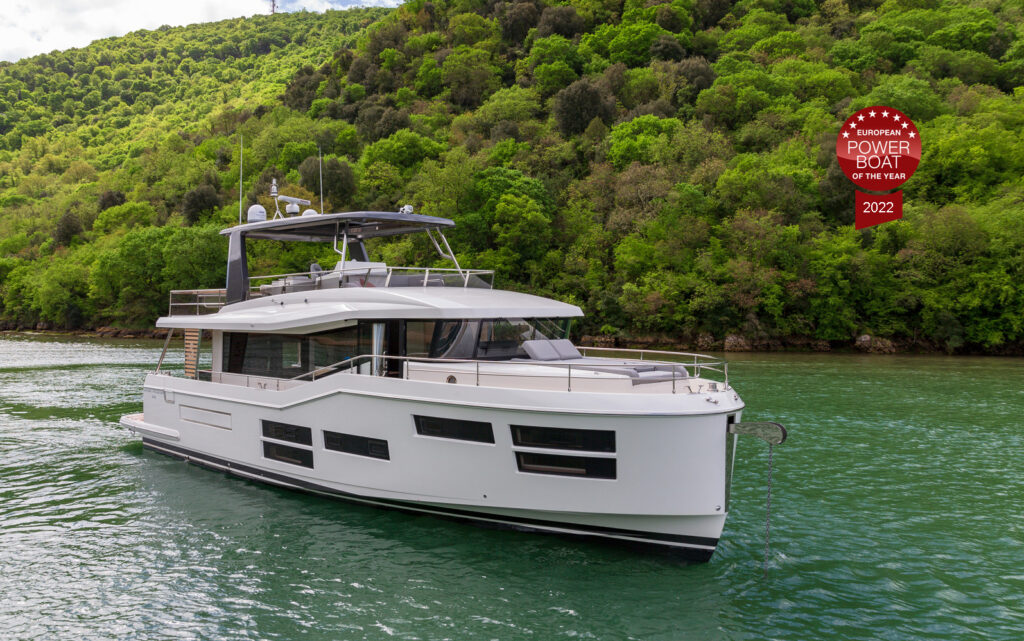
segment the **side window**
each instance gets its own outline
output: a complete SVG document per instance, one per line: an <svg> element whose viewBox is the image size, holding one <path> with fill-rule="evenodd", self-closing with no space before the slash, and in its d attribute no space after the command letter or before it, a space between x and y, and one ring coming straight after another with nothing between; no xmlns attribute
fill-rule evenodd
<svg viewBox="0 0 1024 641"><path fill-rule="evenodd" d="M424 436L472 441L491 444L495 442L491 423L458 419L420 416L414 416L417 433Z"/></svg>

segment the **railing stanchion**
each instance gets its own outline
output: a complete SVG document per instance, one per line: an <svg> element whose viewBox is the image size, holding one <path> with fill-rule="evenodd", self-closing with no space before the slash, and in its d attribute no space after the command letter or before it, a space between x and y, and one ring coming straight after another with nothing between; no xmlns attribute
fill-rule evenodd
<svg viewBox="0 0 1024 641"><path fill-rule="evenodd" d="M676 392L676 369L674 365L673 364L672 371L672 393L675 394Z"/></svg>
<svg viewBox="0 0 1024 641"><path fill-rule="evenodd" d="M480 364L478 360L475 364L476 376L476 386L479 386L480 382L480 373L479 366Z"/></svg>
<svg viewBox="0 0 1024 641"><path fill-rule="evenodd" d="M568 382L567 391L571 393L571 380L572 366L570 363L568 366Z"/></svg>

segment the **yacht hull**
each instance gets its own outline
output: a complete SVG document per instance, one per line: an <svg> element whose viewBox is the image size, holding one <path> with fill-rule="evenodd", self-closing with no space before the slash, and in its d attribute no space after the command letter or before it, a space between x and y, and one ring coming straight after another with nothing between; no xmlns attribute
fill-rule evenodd
<svg viewBox="0 0 1024 641"><path fill-rule="evenodd" d="M737 420L743 405L732 390L706 394L657 395L638 400L617 395L530 390L521 396L502 389L340 374L279 392L158 375L149 375L145 385L143 414L123 417L121 422L141 436L145 448L244 478L354 502L496 526L595 539L667 552L690 560L708 561L714 552L726 518L729 475L728 421ZM613 451L580 451L517 443L515 428L521 425L551 429L615 432ZM422 434L417 416L489 425L493 443ZM386 442L386 459L325 448L329 433L350 434ZM524 461L566 456L604 462L600 469L614 472L593 477L559 465L524 467ZM310 430L308 444L267 436L267 421ZM309 453L289 462L266 454L275 447L296 448Z"/></svg>

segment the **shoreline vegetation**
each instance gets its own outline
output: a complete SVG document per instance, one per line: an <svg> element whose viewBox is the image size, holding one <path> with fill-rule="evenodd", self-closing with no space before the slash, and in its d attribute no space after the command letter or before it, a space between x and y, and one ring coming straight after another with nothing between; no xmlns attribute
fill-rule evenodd
<svg viewBox="0 0 1024 641"><path fill-rule="evenodd" d="M394 210L408 202L420 212L456 220L450 239L462 266L494 270L500 286L575 303L587 313L578 335L623 346L708 350L828 350L1024 354L1024 55L1024 13L1011 0L591 0L498 2L490 0L412 0L395 9L298 12L139 32L0 65L0 328L147 328L166 311L169 289L222 287L227 244L218 231L239 220L240 143L244 137L243 207L259 202L273 211L268 186L276 179L283 192L318 202L321 151L325 210ZM922 134L923 160L904 188L905 218L860 231L853 227L854 188L837 166L834 141L843 120L858 108L888 105L910 116ZM252 274L299 272L337 260L330 248L292 247L260 240L249 247ZM442 266L425 238L371 242L370 253L394 265Z"/></svg>

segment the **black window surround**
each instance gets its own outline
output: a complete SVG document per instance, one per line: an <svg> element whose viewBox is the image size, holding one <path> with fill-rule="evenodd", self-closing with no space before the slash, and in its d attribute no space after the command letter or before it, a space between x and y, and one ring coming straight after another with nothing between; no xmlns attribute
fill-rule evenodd
<svg viewBox="0 0 1024 641"><path fill-rule="evenodd" d="M417 434L425 436L494 444L495 442L491 423L467 420L413 415Z"/></svg>
<svg viewBox="0 0 1024 641"><path fill-rule="evenodd" d="M263 441L263 453L265 458L312 469L314 467L312 450L271 442Z"/></svg>
<svg viewBox="0 0 1024 641"><path fill-rule="evenodd" d="M262 435L267 438L295 443L301 445L312 446L312 432L311 428L268 420L262 420Z"/></svg>
<svg viewBox="0 0 1024 641"><path fill-rule="evenodd" d="M616 459L611 458L600 458L520 452L516 452L517 465L520 472L583 478L606 479L617 479Z"/></svg>
<svg viewBox="0 0 1024 641"><path fill-rule="evenodd" d="M390 460L388 440L367 437L324 430L324 448L329 450L385 460Z"/></svg>
<svg viewBox="0 0 1024 641"><path fill-rule="evenodd" d="M600 430L510 425L512 439L515 446L525 447L611 453L616 451L615 434L614 430Z"/></svg>

